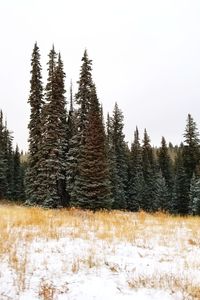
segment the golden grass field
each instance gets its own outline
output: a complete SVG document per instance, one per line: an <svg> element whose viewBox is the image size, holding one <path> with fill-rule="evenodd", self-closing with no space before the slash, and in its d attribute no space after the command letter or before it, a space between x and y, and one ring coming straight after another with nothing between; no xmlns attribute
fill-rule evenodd
<svg viewBox="0 0 200 300"><path fill-rule="evenodd" d="M85 211L74 209L48 210L35 207L30 208L14 204L2 203L0 207L0 278L4 276L1 266L1 262L6 261L11 269L15 271L14 284L17 288L16 299L20 299L21 293L30 288L27 282L27 277L31 274L29 253L32 243L39 240L44 242L55 241L58 245L55 251L60 252L58 241L66 237L72 241L81 239L89 242L89 250L82 255L74 255L72 260L63 259L62 266L63 272L70 272L77 275L84 268L90 269L104 267L108 268L111 273L125 272L126 266L121 267L120 264L107 260L106 253L108 247L113 255L117 254L117 243L136 247L141 262L148 257L149 261L153 261L161 267L165 266L166 270L159 273L155 272L148 274L138 272L140 266L134 261L135 265L131 271L129 270L126 282L129 289L135 289L144 288L169 290L171 294L179 292L182 296L182 299L200 299L200 280L199 276L200 264L200 237L199 232L200 218L190 216L186 217L172 216L162 213L148 214L144 212L135 213L115 211L108 212L104 211L97 212ZM51 300L56 299L56 286L47 282L41 278L38 289L38 299ZM102 250L105 254L104 258L99 256L96 241L102 241L105 248ZM4 292L2 292L0 287L0 299L12 299ZM44 264L48 273L48 261L44 262ZM39 248L35 251L42 252L43 248ZM137 268L137 276L133 272ZM162 248L162 254L158 251ZM64 288L66 293L68 288Z"/></svg>

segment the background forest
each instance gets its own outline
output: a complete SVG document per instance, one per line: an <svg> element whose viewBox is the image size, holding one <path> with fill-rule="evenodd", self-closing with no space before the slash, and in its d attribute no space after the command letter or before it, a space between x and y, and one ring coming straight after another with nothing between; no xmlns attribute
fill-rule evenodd
<svg viewBox="0 0 200 300"><path fill-rule="evenodd" d="M31 73L29 102L31 111L29 125L29 153L26 157L20 153L18 147L14 150L12 143L12 134L8 129L1 111L0 118L0 198L23 201L27 205L39 206L51 208L58 208L72 206L95 211L101 209L117 209L133 211L143 210L148 212L163 211L178 214L200 214L200 172L199 168L200 150L200 143L198 130L195 122L189 113L187 117L183 143L178 146L167 143L163 135L160 148L152 147L146 128L141 139L137 126L133 134L133 142L129 148L123 132L124 120L122 112L116 102L111 116L109 114L104 122L103 107L98 98L95 84L92 77L92 62L89 58L86 50L84 51L78 84L78 90L74 95L71 84L69 101L66 100L65 77L63 62L60 54L56 53L53 46L49 54L47 84L43 86L39 47L36 42L33 50L31 62Z"/></svg>

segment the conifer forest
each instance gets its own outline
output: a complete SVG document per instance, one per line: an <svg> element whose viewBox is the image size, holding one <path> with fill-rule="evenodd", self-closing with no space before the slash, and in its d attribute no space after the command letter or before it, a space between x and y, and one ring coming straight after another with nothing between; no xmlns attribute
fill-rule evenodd
<svg viewBox="0 0 200 300"><path fill-rule="evenodd" d="M65 72L61 54L56 52L53 46L48 56L48 73L46 85L43 81L43 72L40 61L40 50L35 42L31 60L30 93L27 101L30 107L29 132L29 150L26 157L19 151L18 146L13 150L13 135L9 130L2 111L0 115L0 198L12 201L20 201L29 206L39 206L49 208L76 207L94 211L116 209L136 212L141 210L149 212L163 211L168 213L185 215L189 214L200 215L200 142L198 129L194 119L191 115L185 116L186 122L181 144L174 146L162 136L160 147L153 147L147 128L141 133L133 122L133 142L128 146L123 130L124 124L123 113L116 102L113 111L105 116L102 105L99 100L96 87L92 75L92 61L85 50L82 58L77 91L65 85ZM70 92L70 100L66 96L66 90Z"/></svg>

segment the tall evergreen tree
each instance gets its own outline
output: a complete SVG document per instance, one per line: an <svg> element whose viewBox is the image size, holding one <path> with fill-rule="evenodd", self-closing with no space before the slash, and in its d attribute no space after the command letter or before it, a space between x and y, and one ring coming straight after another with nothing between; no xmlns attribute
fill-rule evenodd
<svg viewBox="0 0 200 300"><path fill-rule="evenodd" d="M183 146L184 145L180 146L178 151L175 163L175 183L173 195L172 204L172 212L177 213L183 215L188 214L189 210L189 193L190 185L188 179L188 177L185 171L183 159Z"/></svg>
<svg viewBox="0 0 200 300"><path fill-rule="evenodd" d="M189 181L190 181L192 177L194 172L196 172L199 164L200 156L200 148L199 141L200 143L199 134L196 124L194 120L190 114L188 114L187 122L184 135L185 141L184 139L183 157L183 161L185 169L185 171Z"/></svg>
<svg viewBox="0 0 200 300"><path fill-rule="evenodd" d="M77 110L74 109L73 93L72 88L72 83L71 81L70 92L70 107L68 117L68 136L69 134L68 150L66 164L66 189L69 196L70 198L74 186L75 178L77 174L78 163L79 145L80 141L78 133L78 125Z"/></svg>
<svg viewBox="0 0 200 300"><path fill-rule="evenodd" d="M66 142L66 123L65 119L66 117L64 89L64 75L62 62L59 55L58 64L56 61L57 55L53 47L49 54L48 71L48 77L45 96L46 102L43 107L42 114L42 144L40 154L40 193L39 197L42 205L49 207L56 207L63 206L65 201L66 196L62 188L65 181L65 163L64 159Z"/></svg>
<svg viewBox="0 0 200 300"><path fill-rule="evenodd" d="M6 165L6 177L7 185L6 198L9 199L13 199L14 187L14 176L13 178L14 170L13 152L13 148L12 141L13 143L13 138L10 131L9 131L7 127L7 123L5 124L4 137L4 148L5 146L4 153L4 157Z"/></svg>
<svg viewBox="0 0 200 300"><path fill-rule="evenodd" d="M176 161L176 170L175 187L173 204L175 204L175 211L181 214L188 214L189 210L190 196L190 187L191 181L193 174L197 173L199 162L200 155L199 148L199 135L196 124L189 113L188 116L184 135L185 141L184 139L184 144L180 145Z"/></svg>
<svg viewBox="0 0 200 300"><path fill-rule="evenodd" d="M173 166L172 161L169 155L168 148L164 137L162 137L161 144L161 146L158 152L158 159L160 170L161 168L162 176L164 177L166 184L168 192L168 207L165 207L169 212L171 208L172 195L173 193L174 180L173 171Z"/></svg>
<svg viewBox="0 0 200 300"><path fill-rule="evenodd" d="M107 117L107 121L106 128L107 126L106 142L107 154L109 170L109 177L111 184L111 189L112 197L114 200L117 199L117 201L121 202L121 198L123 203L124 199L124 192L122 186L122 182L119 174L118 173L117 163L116 154L113 142L113 137L111 125L111 119L108 113Z"/></svg>
<svg viewBox="0 0 200 300"><path fill-rule="evenodd" d="M92 69L92 62L93 61L88 58L87 50L85 50L82 58L82 62L83 62L81 67L79 81L77 82L78 84L78 91L75 97L76 97L76 102L78 105L78 116L77 114L78 120L78 130L82 144L84 144L84 132L88 122L87 118L90 105L91 90L93 86L92 75L91 73Z"/></svg>
<svg viewBox="0 0 200 300"><path fill-rule="evenodd" d="M169 193L165 178L164 177L162 174L161 170L157 170L154 175L154 197L154 201L153 201L151 210L154 211L160 211L158 210L165 211L165 212L170 210L171 208L171 204L169 198Z"/></svg>
<svg viewBox="0 0 200 300"><path fill-rule="evenodd" d="M154 157L153 150L150 144L150 139L147 133L146 129L145 128L142 149L143 171L143 173L145 184L143 194L143 198L142 209L149 211L153 210L154 205L154 201L156 197L155 192L155 183L154 179L155 171Z"/></svg>
<svg viewBox="0 0 200 300"><path fill-rule="evenodd" d="M55 74L55 78L57 89L55 94L55 98L57 102L58 110L58 117L59 125L58 123L59 131L58 139L59 143L59 156L61 165L59 178L57 179L58 181L58 192L61 199L61 205L64 206L68 206L69 204L69 196L66 192L66 163L67 155L69 147L69 130L67 116L66 103L65 92L66 94L64 79L65 81L65 76L62 59L61 60L61 56L59 53Z"/></svg>
<svg viewBox="0 0 200 300"><path fill-rule="evenodd" d="M5 139L4 132L5 128L3 122L3 113L1 109L0 114L0 199L2 199L6 197L7 190L8 186L7 187L7 182L6 169L7 171L6 165L5 148Z"/></svg>
<svg viewBox="0 0 200 300"><path fill-rule="evenodd" d="M118 194L115 194L113 205L114 210L115 209L125 209L127 206L127 196L128 174L128 167L126 157L126 144L124 139L123 126L124 126L123 121L123 115L116 102L115 104L113 114L113 115L110 121L110 127L111 141L113 149L113 159L115 160L114 164L115 164L117 176L116 175L116 179L117 181L113 184L118 186Z"/></svg>
<svg viewBox="0 0 200 300"><path fill-rule="evenodd" d="M130 170L129 190L127 191L129 192L128 197L127 204L128 202L127 208L132 211L138 211L142 206L143 197L144 185L143 169L142 160L142 150L140 145L138 128L136 126L136 129L134 133L134 141L131 146Z"/></svg>
<svg viewBox="0 0 200 300"><path fill-rule="evenodd" d="M189 212L194 215L200 215L200 178L194 174L191 181L190 190L190 199Z"/></svg>
<svg viewBox="0 0 200 300"><path fill-rule="evenodd" d="M75 116L74 123L75 127L75 131L74 131L69 143L69 150L67 160L67 189L70 195L75 192L74 190L74 186L76 178L79 174L78 173L78 168L81 151L82 153L82 148L85 143L85 132L88 122L88 114L90 106L91 97L91 93L93 85L91 70L92 72L92 61L88 57L87 50L85 50L82 59L82 64L80 72L80 75L78 83L78 91L75 96L77 107L78 105L77 112L72 116ZM75 197L73 197L73 205L76 205L74 201L75 201Z"/></svg>
<svg viewBox="0 0 200 300"><path fill-rule="evenodd" d="M28 168L26 176L26 189L27 203L31 204L35 204L39 202L39 189L41 183L39 179L39 170L40 170L39 166L40 162L39 153L41 145L41 111L43 104L43 90L41 70L40 57L39 48L36 43L35 43L32 55L31 64L32 68L31 72L30 89L30 95L28 101L30 105L31 110L30 117L30 121L28 126L29 130L29 149L28 164Z"/></svg>
<svg viewBox="0 0 200 300"><path fill-rule="evenodd" d="M75 187L72 193L72 204L84 208L95 210L106 208L107 209L111 208L112 203L109 177L108 164L106 155L106 151L105 134L101 116L100 105L96 94L96 90L93 85L90 96L90 104L88 116L87 121L88 123L85 129L85 134L84 143L81 150L81 154L79 159L78 170L78 174L75 180Z"/></svg>
<svg viewBox="0 0 200 300"><path fill-rule="evenodd" d="M162 174L166 181L166 183L170 190L173 186L173 166L172 161L169 155L168 150L168 149L165 138L163 136L161 142L161 147L158 152L158 160L160 168L162 172Z"/></svg>
<svg viewBox="0 0 200 300"><path fill-rule="evenodd" d="M24 174L21 162L20 161L20 155L18 146L16 146L16 149L15 149L13 161L14 161L13 185L13 199L16 200L24 200Z"/></svg>

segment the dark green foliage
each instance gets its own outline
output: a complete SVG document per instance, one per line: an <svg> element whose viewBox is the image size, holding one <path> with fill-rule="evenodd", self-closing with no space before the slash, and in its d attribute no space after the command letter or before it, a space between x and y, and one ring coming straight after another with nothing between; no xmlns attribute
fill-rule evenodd
<svg viewBox="0 0 200 300"><path fill-rule="evenodd" d="M5 128L3 122L3 114L1 110L0 113L0 199L2 199L6 197L7 189L7 177L6 172L7 170L5 152L5 136L4 132Z"/></svg>
<svg viewBox="0 0 200 300"><path fill-rule="evenodd" d="M109 172L109 177L111 184L111 188L112 198L114 199L118 199L119 202L121 200L119 199L124 199L124 195L123 190L122 183L118 173L117 168L116 154L114 148L114 146L112 140L111 126L109 114L108 113L107 120L107 128L106 143L107 153Z"/></svg>
<svg viewBox="0 0 200 300"><path fill-rule="evenodd" d="M16 149L15 149L13 161L14 161L13 172L13 194L12 198L15 200L24 200L25 195L24 194L24 170L22 165L20 161L20 155L18 146L16 146Z"/></svg>
<svg viewBox="0 0 200 300"><path fill-rule="evenodd" d="M68 118L68 132L69 140L68 145L69 147L67 156L66 167L66 189L69 196L70 197L74 186L75 178L77 174L78 158L79 147L78 130L78 121L77 112L74 108L73 99L72 84L71 82L70 91L70 106Z"/></svg>
<svg viewBox="0 0 200 300"><path fill-rule="evenodd" d="M187 174L186 174L183 162L183 147L180 147L177 156L175 163L175 183L173 195L172 204L172 212L184 215L189 213L189 193L190 183L189 183Z"/></svg>
<svg viewBox="0 0 200 300"><path fill-rule="evenodd" d="M145 183L143 192L143 196L142 209L146 210L147 211L152 211L153 207L153 204L156 197L155 182L155 162L154 157L153 150L150 144L150 139L147 133L146 128L144 132L144 137L143 141L142 150L143 171L144 181Z"/></svg>
<svg viewBox="0 0 200 300"><path fill-rule="evenodd" d="M6 180L7 184L6 197L8 199L13 199L14 187L14 176L13 178L14 172L14 166L13 153L13 149L12 142L13 138L10 132L7 128L7 126L6 125L4 132L4 157L6 165Z"/></svg>
<svg viewBox="0 0 200 300"><path fill-rule="evenodd" d="M39 174L40 185L39 196L40 204L47 207L57 207L64 206L67 201L67 197L65 193L65 179L66 162L65 164L67 147L67 128L64 89L64 79L65 75L63 71L63 65L59 54L58 62L56 62L57 55L53 47L49 54L48 71L48 78L46 88L45 99L46 101L42 110L42 143L40 153L40 176Z"/></svg>
<svg viewBox="0 0 200 300"><path fill-rule="evenodd" d="M14 153L12 143L13 138L10 132L7 128L7 124L4 125L3 120L3 114L1 110L0 115L0 199L17 200L16 196L23 201L24 197L24 187L23 182L24 178L24 174L22 171L22 165L20 161L20 155L18 149L18 147ZM21 183L18 186L17 183Z"/></svg>
<svg viewBox="0 0 200 300"><path fill-rule="evenodd" d="M87 119L88 123L85 129L85 135L84 144L82 145L81 152L79 159L78 169L78 173L75 179L75 183L74 188L72 194L72 204L79 207L84 208L95 210L102 209L110 209L112 204L109 177L108 164L106 154L106 148L104 128L102 122L100 108L96 93L95 87L91 90L90 101L90 106Z"/></svg>
<svg viewBox="0 0 200 300"><path fill-rule="evenodd" d="M55 77L57 89L55 95L55 99L57 100L58 114L58 122L57 126L59 131L59 133L57 137L59 142L59 153L61 165L59 178L58 179L58 193L61 199L61 205L64 206L68 206L69 204L69 197L66 192L66 162L69 145L69 130L67 120L66 102L65 95L65 89L64 84L65 74L63 68L63 63L61 59L61 55L59 54L58 58L58 62L56 68Z"/></svg>
<svg viewBox="0 0 200 300"><path fill-rule="evenodd" d="M35 43L32 57L31 86L29 101L31 108L31 113L29 127L29 160L27 176L27 203L40 205L53 208L70 205L94 210L101 209L127 209L133 211L145 210L151 212L159 210L182 214L192 213L199 214L199 175L200 171L199 162L200 157L199 134L193 118L189 114L184 137L184 145L179 146L167 145L163 136L160 149L152 148L149 137L145 128L143 143L140 145L138 129L134 132L134 140L130 150L125 140L123 129L124 125L123 114L116 103L111 119L108 115L107 126L107 134L105 135L103 108L99 103L92 77L92 62L89 58L86 49L83 56L78 85L78 90L75 96L75 110L73 106L72 83L70 90L70 106L68 115L66 109L63 63L59 54L58 58L53 46L49 55L47 83L45 93L45 103L43 99L43 95L39 49ZM0 118L0 198L4 197L17 199L23 197L23 173L18 148L13 154L12 145L12 137Z"/></svg>
<svg viewBox="0 0 200 300"><path fill-rule="evenodd" d="M110 165L111 167L112 184L113 198L114 198L113 207L115 209L125 209L127 206L127 195L128 173L127 156L126 158L127 152L126 144L124 140L123 127L124 126L123 121L123 115L121 111L118 107L117 103L115 103L113 114L112 118L110 118L109 132L110 138L109 136L110 142L110 147L109 151L111 155L110 159L111 159Z"/></svg>
<svg viewBox="0 0 200 300"><path fill-rule="evenodd" d="M162 137L161 143L161 147L158 152L158 160L160 168L162 172L163 178L164 176L167 185L170 191L172 189L173 185L173 166L172 161L170 157L168 152L168 148L164 137Z"/></svg>
<svg viewBox="0 0 200 300"><path fill-rule="evenodd" d="M26 189L27 203L32 205L39 202L39 190L41 182L39 181L40 176L39 172L40 160L39 153L41 146L41 110L43 103L43 90L42 81L40 60L40 56L39 49L36 42L34 46L31 63L32 68L31 72L30 89L30 94L28 102L29 102L31 110L30 121L28 126L29 130L29 150L28 165L26 177Z"/></svg>
<svg viewBox="0 0 200 300"><path fill-rule="evenodd" d="M157 211L160 210L166 212L170 210L169 192L166 183L165 179L163 176L161 171L157 171L154 175L154 190L155 188L154 197L155 197L153 202L151 210L153 211Z"/></svg>
<svg viewBox="0 0 200 300"><path fill-rule="evenodd" d="M162 137L161 144L161 146L158 152L158 159L160 170L161 168L162 175L164 178L166 183L168 198L168 204L164 209L168 211L170 211L171 207L172 196L173 192L174 182L173 165L172 160L169 155L169 150L168 148L164 137Z"/></svg>
<svg viewBox="0 0 200 300"><path fill-rule="evenodd" d="M197 173L198 169L200 153L199 152L199 134L197 130L196 124L190 114L188 114L188 118L184 135L185 141L185 145L181 144L178 151L176 160L175 165L176 170L175 183L174 196L172 204L173 208L175 206L174 211L181 214L188 214L189 210L190 196L189 198L191 181L193 174Z"/></svg>
<svg viewBox="0 0 200 300"><path fill-rule="evenodd" d="M200 215L200 178L199 176L195 176L195 174L194 174L191 181L190 190L190 199L189 212L194 215Z"/></svg>
<svg viewBox="0 0 200 300"><path fill-rule="evenodd" d="M199 136L199 132L198 132L196 124L190 114L188 114L188 117L184 135L185 140L184 141L183 156L183 160L185 171L187 175L189 181L190 181L192 177L194 172L196 173L199 164L200 156L199 141L200 143Z"/></svg>
<svg viewBox="0 0 200 300"><path fill-rule="evenodd" d="M84 54L82 60L82 64L80 72L80 75L78 83L78 91L76 95L76 102L79 106L78 111L78 125L82 141L84 144L84 131L88 122L87 117L90 105L91 90L93 85L91 70L92 72L92 60L89 60L87 52L85 49Z"/></svg>
<svg viewBox="0 0 200 300"><path fill-rule="evenodd" d="M71 111L70 113L68 122L70 127L69 130L70 139L69 140L69 151L67 157L67 190L70 196L76 193L74 184L77 176L79 176L79 171L78 164L79 166L80 155L82 148L85 143L85 132L88 122L88 114L90 106L91 100L91 93L93 86L91 70L92 72L92 61L88 57L87 51L85 50L82 60L82 64L80 72L80 75L78 83L78 91L75 97L76 99L76 103L78 106L77 111ZM73 197L73 205L76 205L75 201L76 197ZM71 99L72 101L72 94Z"/></svg>
<svg viewBox="0 0 200 300"><path fill-rule="evenodd" d="M130 165L130 174L128 196L127 205L127 209L133 211L138 211L142 206L143 199L144 183L143 171L142 160L142 151L139 140L139 133L137 127L134 133L134 141L131 146Z"/></svg>

